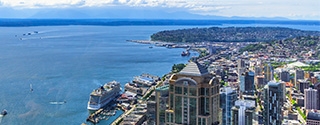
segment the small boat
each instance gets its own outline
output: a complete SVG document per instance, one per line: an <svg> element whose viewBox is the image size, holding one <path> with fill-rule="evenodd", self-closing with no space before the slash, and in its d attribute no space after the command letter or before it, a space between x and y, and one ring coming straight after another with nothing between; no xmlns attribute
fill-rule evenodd
<svg viewBox="0 0 320 125"><path fill-rule="evenodd" d="M190 54L190 52L188 51L183 51L181 54L181 56L189 56Z"/></svg>
<svg viewBox="0 0 320 125"><path fill-rule="evenodd" d="M30 91L33 92L32 84L28 85L30 86Z"/></svg>
<svg viewBox="0 0 320 125"><path fill-rule="evenodd" d="M2 117L3 116L7 115L7 110L4 109L1 113Z"/></svg>
<svg viewBox="0 0 320 125"><path fill-rule="evenodd" d="M153 46L149 46L149 48L153 48Z"/></svg>

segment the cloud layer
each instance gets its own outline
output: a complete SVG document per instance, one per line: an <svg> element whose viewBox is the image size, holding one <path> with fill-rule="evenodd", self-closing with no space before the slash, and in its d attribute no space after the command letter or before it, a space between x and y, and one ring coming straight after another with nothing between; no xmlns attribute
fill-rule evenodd
<svg viewBox="0 0 320 125"><path fill-rule="evenodd" d="M162 8L165 12L166 8L174 8L196 14L205 15L211 15L226 16L230 17L233 16L256 17L284 17L294 19L313 19L320 20L320 0L303 0L305 1L297 0L0 0L0 6L5 7L17 9L27 9L34 8L32 9L43 8L75 8L106 7L104 8L110 7L125 6L130 7L145 8L143 7L152 8Z"/></svg>

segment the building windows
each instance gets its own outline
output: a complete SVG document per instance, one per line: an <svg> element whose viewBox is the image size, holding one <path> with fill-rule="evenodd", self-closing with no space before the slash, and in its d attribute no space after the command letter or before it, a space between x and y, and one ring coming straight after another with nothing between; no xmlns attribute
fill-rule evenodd
<svg viewBox="0 0 320 125"><path fill-rule="evenodd" d="M189 90L189 95L192 96L197 96L197 89L192 87L190 87Z"/></svg>
<svg viewBox="0 0 320 125"><path fill-rule="evenodd" d="M203 88L199 88L199 95L205 95L205 89Z"/></svg>
<svg viewBox="0 0 320 125"><path fill-rule="evenodd" d="M209 88L205 88L205 96L208 96L209 94Z"/></svg>
<svg viewBox="0 0 320 125"><path fill-rule="evenodd" d="M182 87L175 86L175 94L182 94Z"/></svg>
<svg viewBox="0 0 320 125"><path fill-rule="evenodd" d="M175 123L180 124L182 124L182 97L180 96L176 96L175 99L175 113L174 111L175 115Z"/></svg>
<svg viewBox="0 0 320 125"><path fill-rule="evenodd" d="M166 122L171 122L169 123L173 122L173 116L172 115L174 114L170 113L167 113L166 118ZM161 119L160 118L160 120L161 120Z"/></svg>
<svg viewBox="0 0 320 125"><path fill-rule="evenodd" d="M183 83L186 87L188 85L188 81L183 81Z"/></svg>
<svg viewBox="0 0 320 125"><path fill-rule="evenodd" d="M187 97L188 93L188 88L186 87L184 87L184 95L186 95Z"/></svg>
<svg viewBox="0 0 320 125"><path fill-rule="evenodd" d="M173 109L174 102L173 98L173 94L170 94L170 104L169 102L170 106L169 104L169 109Z"/></svg>

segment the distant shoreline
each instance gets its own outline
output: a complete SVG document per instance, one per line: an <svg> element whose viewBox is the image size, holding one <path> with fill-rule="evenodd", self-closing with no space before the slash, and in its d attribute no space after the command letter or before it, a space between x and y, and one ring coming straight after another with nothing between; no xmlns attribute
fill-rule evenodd
<svg viewBox="0 0 320 125"><path fill-rule="evenodd" d="M218 25L239 24L249 25L260 24L264 24L291 25L301 25L316 26L320 26L320 21L318 20L187 20L159 19L0 19L0 27L19 27L42 26L64 26L73 25L96 26L192 26L197 26L195 25L204 26L215 25L220 26Z"/></svg>

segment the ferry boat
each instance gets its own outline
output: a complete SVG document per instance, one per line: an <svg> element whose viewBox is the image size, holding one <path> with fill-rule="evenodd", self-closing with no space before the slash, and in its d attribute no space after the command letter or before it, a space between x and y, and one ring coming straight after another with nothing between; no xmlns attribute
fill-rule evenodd
<svg viewBox="0 0 320 125"><path fill-rule="evenodd" d="M96 89L92 91L90 95L90 100L89 98L87 109L90 110L97 110L105 106L112 101L116 100L120 95L121 91L121 87L119 82L115 81L110 81L112 82L107 83L99 88Z"/></svg>
<svg viewBox="0 0 320 125"><path fill-rule="evenodd" d="M189 56L190 54L190 52L188 51L183 51L181 54L181 56Z"/></svg>

